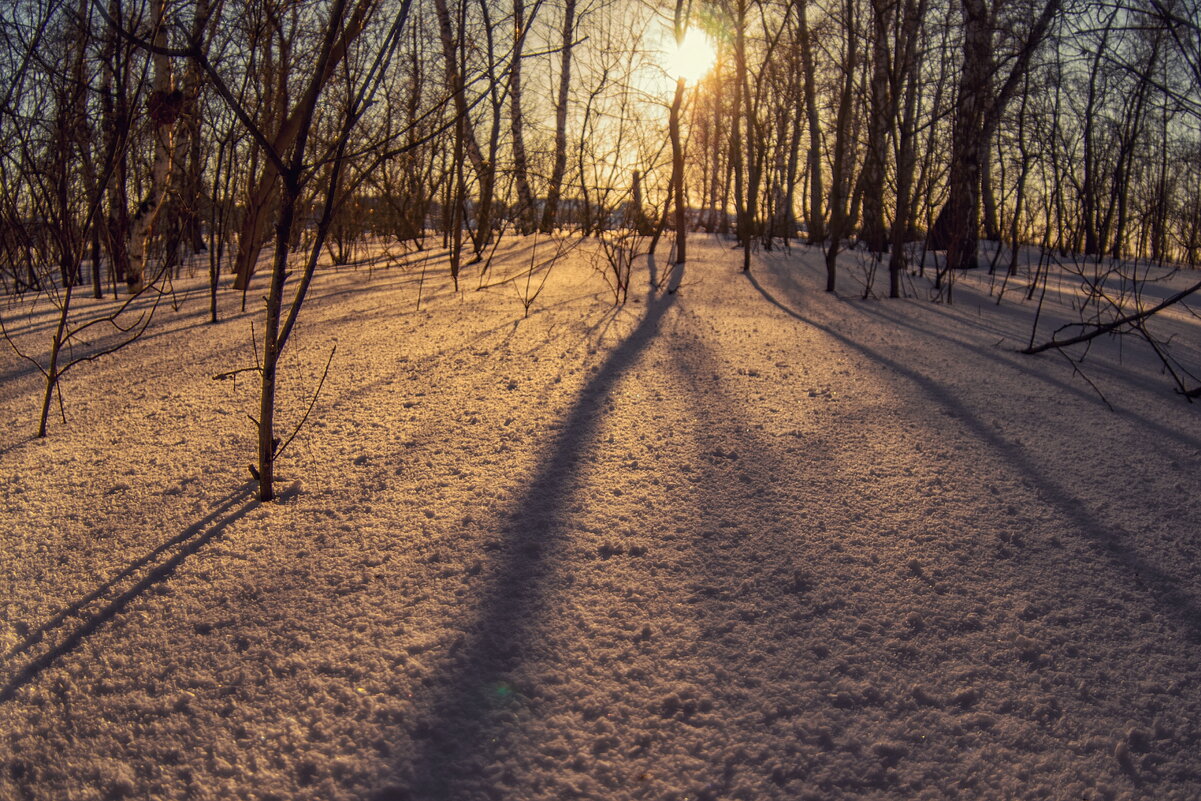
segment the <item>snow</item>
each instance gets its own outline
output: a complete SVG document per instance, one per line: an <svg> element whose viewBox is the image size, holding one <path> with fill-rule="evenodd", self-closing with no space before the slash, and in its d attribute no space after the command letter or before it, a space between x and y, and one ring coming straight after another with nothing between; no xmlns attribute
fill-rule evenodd
<svg viewBox="0 0 1201 801"><path fill-rule="evenodd" d="M647 294L643 259L625 307L616 309L585 245L563 257L525 319L516 275L531 263L520 241L498 255L488 290L453 293L441 255L422 265L333 270L319 277L282 364L279 427L286 436L304 413L334 344L338 350L314 412L280 463L279 502L258 504L249 475L257 397L252 375L214 382L213 374L254 364L250 337L261 299L222 292L222 322L210 325L200 276L177 311L166 305L145 337L121 353L75 367L63 383L67 425L52 417L49 439L34 440L40 378L9 350L0 360L0 799L508 799L1201 798L1201 444L1195 407L1184 403L1144 346L1133 340L1096 339L1081 366L1114 410L1056 353L1022 356L1035 307L1011 287L998 307L981 272L958 281L952 306L920 299L860 300L855 253L843 257L842 296L826 295L819 251L759 253L748 279L727 242L696 236L678 294ZM48 307L5 307L19 343L44 350L53 327ZM1183 361L1198 365L1198 319L1182 310L1155 323ZM1042 312L1040 340L1074 318L1072 277L1055 277ZM1191 280L1177 274L1147 295L1162 298ZM80 297L82 316L105 306Z"/></svg>

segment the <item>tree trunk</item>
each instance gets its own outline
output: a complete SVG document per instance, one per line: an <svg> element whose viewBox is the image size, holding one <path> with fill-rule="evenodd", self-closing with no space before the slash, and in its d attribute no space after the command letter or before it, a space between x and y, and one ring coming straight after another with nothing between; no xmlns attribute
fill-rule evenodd
<svg viewBox="0 0 1201 801"><path fill-rule="evenodd" d="M684 188L684 153L680 129L680 116L686 85L685 77L677 78L674 97L669 113L669 134L672 152L672 170L670 192L670 200L674 203L676 243L675 264L686 264L687 212ZM686 7L684 0L676 0L674 19L674 33L677 48L682 48L687 29Z"/></svg>
<svg viewBox="0 0 1201 801"><path fill-rule="evenodd" d="M989 5L983 0L962 0L964 19L963 63L954 117L948 183L948 199L936 219L931 235L932 249L946 251L946 264L950 269L976 267L979 210L978 193L980 178L980 164L983 146L981 134L992 89L991 83L993 59L992 18Z"/></svg>
<svg viewBox="0 0 1201 801"><path fill-rule="evenodd" d="M1096 220L1097 216L1097 182L1095 118L1098 99L1097 81L1102 77L1100 66L1103 55L1106 51L1114 17L1117 13L1116 8L1109 16L1103 30L1099 46L1093 56L1089 77L1086 101L1083 117L1082 143L1083 151L1080 197L1083 235L1084 240L1083 251L1086 255L1096 255L1099 251Z"/></svg>
<svg viewBox="0 0 1201 801"><path fill-rule="evenodd" d="M815 82L815 72L806 13L807 0L797 0L800 48L804 78L804 99L809 139L808 154L808 170L810 185L808 196L809 202L806 224L809 244L817 244L825 240L825 225L822 205L823 195L821 126L818 112Z"/></svg>
<svg viewBox="0 0 1201 801"><path fill-rule="evenodd" d="M847 23L843 83L840 95L836 124L833 171L831 180L830 211L830 221L827 247L825 256L827 276L826 292L834 292L836 288L837 257L843 236L846 216L846 179L845 174L850 135L850 124L857 57L857 32L854 25L854 0L846 0Z"/></svg>
<svg viewBox="0 0 1201 801"><path fill-rule="evenodd" d="M534 201L529 181L528 160L524 139L524 121L522 109L522 62L524 41L529 26L533 21L533 13L529 20L525 19L525 9L523 0L513 0L514 30L514 47L509 76L510 112L510 130L512 141L514 180L518 197L517 219L520 232L525 235L531 232L534 212Z"/></svg>
<svg viewBox="0 0 1201 801"><path fill-rule="evenodd" d="M961 0L963 15L963 62L954 119L948 181L948 197L929 234L929 243L932 249L946 251L946 264L951 270L977 267L980 174L984 150L1006 104L1024 73L1031 58L1045 37L1051 20L1060 7L1061 0L1049 0L1011 61L1010 71L1004 83L997 87L993 83L995 59L993 35L998 7L983 0Z"/></svg>
<svg viewBox="0 0 1201 801"><path fill-rule="evenodd" d="M906 264L905 245L915 209L912 199L916 167L915 145L917 134L915 124L919 92L919 79L917 57L918 48L917 41L919 29L927 5L926 0L907 0L904 7L904 18L898 34L900 43L894 88L894 96L904 87L904 106L898 134L896 207L891 234L892 245L889 263L889 298L900 298L900 278Z"/></svg>
<svg viewBox="0 0 1201 801"><path fill-rule="evenodd" d="M346 0L337 0L333 11L344 23L328 52L322 54L322 69L311 76L310 81L290 112L285 107L278 122L278 127L271 141L272 149L279 154L284 154L292 148L302 128L302 109L313 104L315 98L329 81L354 41L362 32L376 0L360 0L348 19L345 14ZM238 241L238 251L235 264L235 289L247 289L268 234L268 224L274 208L279 201L280 179L276 165L267 160L248 200ZM292 64L281 64L280 68L286 74ZM445 0L436 0L443 7Z"/></svg>
<svg viewBox="0 0 1201 801"><path fill-rule="evenodd" d="M684 152L680 130L680 113L685 90L685 78L677 78L675 94L669 115L669 130L672 152L671 200L675 211L674 223L676 238L676 246L675 263L683 265L686 261L687 220L687 208L684 187ZM677 21L677 39L682 42L682 35ZM677 0L677 16L682 5L682 0Z"/></svg>
<svg viewBox="0 0 1201 801"><path fill-rule="evenodd" d="M894 11L894 0L872 0L872 15L873 19L870 109L868 115L868 138L861 182L863 194L863 223L861 227L861 237L874 255L881 256L886 247L884 216L884 188L888 143L888 133L894 117L889 75L892 49L889 45L890 21Z"/></svg>
<svg viewBox="0 0 1201 801"><path fill-rule="evenodd" d="M291 186L284 193L276 224L275 254L267 301L263 340L260 410L258 424L258 461L259 501L271 501L274 497L274 466L278 441L274 435L274 417L278 362L280 353L278 336L280 327L283 295L292 230L299 187Z"/></svg>
<svg viewBox="0 0 1201 801"><path fill-rule="evenodd" d="M1027 77L1026 86L1018 112L1017 143L1019 159L1019 173L1016 180L1014 208L1010 228L1011 256L1007 274L1011 276L1016 274L1020 242L1021 222L1025 200L1025 188L1030 167L1030 156L1027 141L1026 124L1029 95L1029 81Z"/></svg>
<svg viewBox="0 0 1201 801"><path fill-rule="evenodd" d="M144 287L147 250L157 221L167 199L174 152L175 124L179 114L180 94L173 89L170 63L168 57L155 52L152 56L153 72L152 90L148 100L148 112L153 122L154 156L150 187L147 194L140 204L130 227L127 249L129 259L126 271L126 281L130 293L140 292ZM166 47L166 32L162 0L151 0L150 7L154 32L153 40L157 47Z"/></svg>
<svg viewBox="0 0 1201 801"><path fill-rule="evenodd" d="M736 232L744 254L743 270L746 271L749 266L750 237L747 231L749 224L747 218L744 176L745 170L745 155L742 130L742 111L746 69L745 36L745 7L740 0L733 23L735 27L734 53L735 65L734 93L731 106L732 110L731 120L730 159L732 167L734 203L736 215Z"/></svg>
<svg viewBox="0 0 1201 801"><path fill-rule="evenodd" d="M127 196L126 192L128 161L125 140L129 128L128 105L126 97L124 60L120 59L117 45L119 34L111 29L103 51L101 106L102 124L105 151L111 153L115 162L106 189L107 214L104 229L104 240L109 254L110 274L113 283L124 281L128 271L128 255L127 248L129 225ZM108 15L114 20L119 20L119 0L110 0Z"/></svg>
<svg viewBox="0 0 1201 801"><path fill-rule="evenodd" d="M983 156L981 166L981 199L983 215L982 220L984 235L986 240L997 242L1001 239L997 200L994 188L992 170L993 161L992 156L992 149L989 142L985 142L982 149Z"/></svg>
<svg viewBox="0 0 1201 801"><path fill-rule="evenodd" d="M540 228L545 233L550 233L556 225L562 186L566 170L567 157L566 146L567 142L566 127L571 75L573 40L575 35L575 18L576 0L565 0L562 33L562 48L558 92L556 106L554 148L552 170L548 184L546 200Z"/></svg>
<svg viewBox="0 0 1201 801"><path fill-rule="evenodd" d="M788 133L788 145L786 149L786 162L784 168L783 183L782 210L783 236L786 248L797 231L797 222L795 210L796 198L796 188L801 140L802 118L800 114L793 113Z"/></svg>

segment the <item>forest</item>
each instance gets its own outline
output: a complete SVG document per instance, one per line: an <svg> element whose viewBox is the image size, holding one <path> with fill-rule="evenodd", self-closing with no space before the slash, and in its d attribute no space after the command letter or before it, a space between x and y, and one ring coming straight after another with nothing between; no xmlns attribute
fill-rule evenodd
<svg viewBox="0 0 1201 801"><path fill-rule="evenodd" d="M386 242L392 254L442 245L455 286L464 267L484 263L506 234L578 235L607 241L620 303L626 294L623 266L671 232L671 264L685 263L689 230L733 234L748 272L753 252L801 241L824 248L827 292L838 287L838 254L849 245L868 249L897 299L906 269L925 273L929 252L943 253L934 286L949 302L954 271L981 266L980 238L997 245L989 266L1017 273L1020 247L1033 244L1045 253L1196 266L1201 246L1201 19L1188 4L1024 3L851 2L810 8L806 2L544 4L360 2L109 2L17 2L3 19L6 91L0 110L4 141L0 281L6 294L50 293L63 319L38 367L47 379L38 433L45 436L64 346L81 337L69 314L72 294L162 294L163 279L208 264L212 321L222 280L247 294L264 258L268 291L255 370L262 380L257 477L265 501L273 496L275 370L324 253L334 266L352 263L366 242ZM104 322L135 339L153 316L126 300ZM1191 397L1199 389L1172 372L1180 390Z"/></svg>
<svg viewBox="0 0 1201 801"><path fill-rule="evenodd" d="M0 757L0 799L720 799L985 798L1194 799L1201 790L1201 443L1195 421L1201 374L1201 6L1190 0L14 0L0 8Z"/></svg>

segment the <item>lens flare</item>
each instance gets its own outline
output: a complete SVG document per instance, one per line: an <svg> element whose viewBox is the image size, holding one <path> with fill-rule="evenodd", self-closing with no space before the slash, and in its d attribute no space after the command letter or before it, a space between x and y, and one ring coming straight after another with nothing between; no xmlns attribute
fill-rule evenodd
<svg viewBox="0 0 1201 801"><path fill-rule="evenodd" d="M696 28L691 28L686 32L683 42L677 46L673 40L665 56L664 68L672 78L682 78L690 84L700 81L715 65L717 56L715 45L708 35Z"/></svg>

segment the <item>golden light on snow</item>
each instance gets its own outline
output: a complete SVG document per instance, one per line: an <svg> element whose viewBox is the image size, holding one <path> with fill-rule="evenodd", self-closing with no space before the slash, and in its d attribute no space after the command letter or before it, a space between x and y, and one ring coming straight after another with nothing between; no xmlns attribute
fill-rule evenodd
<svg viewBox="0 0 1201 801"><path fill-rule="evenodd" d="M703 78L715 66L717 54L714 43L707 34L696 28L691 28L686 32L683 42L677 45L673 40L666 52L663 67L673 79L682 78L690 84L694 84Z"/></svg>

